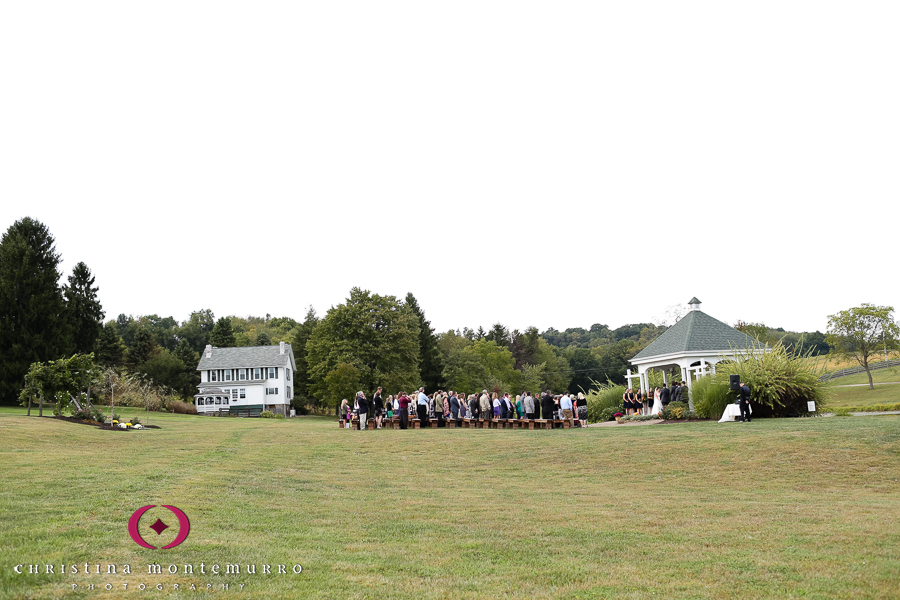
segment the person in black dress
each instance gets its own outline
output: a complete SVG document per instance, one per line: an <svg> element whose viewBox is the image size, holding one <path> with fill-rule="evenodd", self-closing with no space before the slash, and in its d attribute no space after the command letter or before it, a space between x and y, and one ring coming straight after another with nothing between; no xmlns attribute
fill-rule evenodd
<svg viewBox="0 0 900 600"><path fill-rule="evenodd" d="M382 388L378 387L373 397L375 425L378 429L382 428L382 423L384 412L384 406L382 398Z"/></svg>

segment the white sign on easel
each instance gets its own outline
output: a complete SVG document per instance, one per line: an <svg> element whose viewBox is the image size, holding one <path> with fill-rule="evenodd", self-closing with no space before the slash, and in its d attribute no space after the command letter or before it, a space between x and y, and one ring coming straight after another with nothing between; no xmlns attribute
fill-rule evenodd
<svg viewBox="0 0 900 600"><path fill-rule="evenodd" d="M808 411L811 412L816 412L815 402L813 401L809 401L808 404Z"/></svg>

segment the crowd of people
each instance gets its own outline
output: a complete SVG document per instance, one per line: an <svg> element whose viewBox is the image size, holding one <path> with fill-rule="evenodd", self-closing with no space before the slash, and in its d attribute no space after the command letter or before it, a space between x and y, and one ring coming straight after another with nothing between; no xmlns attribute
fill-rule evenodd
<svg viewBox="0 0 900 600"><path fill-rule="evenodd" d="M669 387L661 387L651 388L644 394L640 389L635 393L632 388L628 388L623 395L624 408L627 415L639 414L650 415L658 415L670 402L687 401L687 386L682 382L673 381Z"/></svg>
<svg viewBox="0 0 900 600"><path fill-rule="evenodd" d="M338 412L348 425L357 417L359 426L363 429L370 418L374 420L376 429L382 428L384 418L398 417L401 429L408 429L410 417L425 422L435 418L439 427L460 427L462 419L539 419L568 420L571 427L586 427L588 423L587 400L583 394L571 395L568 391L555 395L548 390L536 397L529 392L524 390L513 398L510 393L489 392L485 389L479 394L467 394L460 392L438 390L430 395L422 388L410 395L402 391L383 399L383 389L379 386L371 398L367 398L364 392L360 391L352 403L343 399Z"/></svg>

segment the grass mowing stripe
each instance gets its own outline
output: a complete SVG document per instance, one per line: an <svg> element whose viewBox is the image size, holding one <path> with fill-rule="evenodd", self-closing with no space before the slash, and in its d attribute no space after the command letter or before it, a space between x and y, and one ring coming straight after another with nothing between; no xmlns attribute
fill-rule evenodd
<svg viewBox="0 0 900 600"><path fill-rule="evenodd" d="M12 577L10 560L83 560L144 565L161 555L131 543L123 524L140 505L168 503L185 509L193 526L188 542L164 554L166 562L197 564L204 560L258 564L297 561L306 569L298 578L246 579L251 593L273 598L317 597L458 598L745 597L891 597L896 588L900 505L898 497L900 421L896 416L843 419L761 420L747 425L710 423L562 431L445 430L352 432L338 429L330 419L305 418L283 421L166 415L151 417L163 430L114 433L48 419L21 418L14 408L0 410L0 449L7 469L0 473L0 547L5 548L0 579L0 596L14 598L80 597L62 576ZM178 575L153 581L227 583L227 578ZM192 597L166 590L154 597ZM121 597L101 590L89 597ZM94 574L84 581L106 582Z"/></svg>

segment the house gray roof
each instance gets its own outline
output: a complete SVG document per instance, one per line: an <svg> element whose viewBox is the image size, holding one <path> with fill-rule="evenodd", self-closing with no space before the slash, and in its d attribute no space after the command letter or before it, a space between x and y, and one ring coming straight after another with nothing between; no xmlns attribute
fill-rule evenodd
<svg viewBox="0 0 900 600"><path fill-rule="evenodd" d="M280 354L280 345L225 348L213 347L209 358L205 350L201 353L201 357L197 370L267 367L289 367L296 372L296 365L291 345L285 343L285 354Z"/></svg>
<svg viewBox="0 0 900 600"><path fill-rule="evenodd" d="M632 361L662 355L689 352L725 352L735 348L748 348L758 344L754 338L714 318L699 310L692 310L631 359Z"/></svg>
<svg viewBox="0 0 900 600"><path fill-rule="evenodd" d="M195 397L200 396L212 395L213 396L217 395L222 396L227 396L231 394L225 392L222 388L216 387L202 387L203 383L200 383L201 389L200 393L196 394L195 393Z"/></svg>

